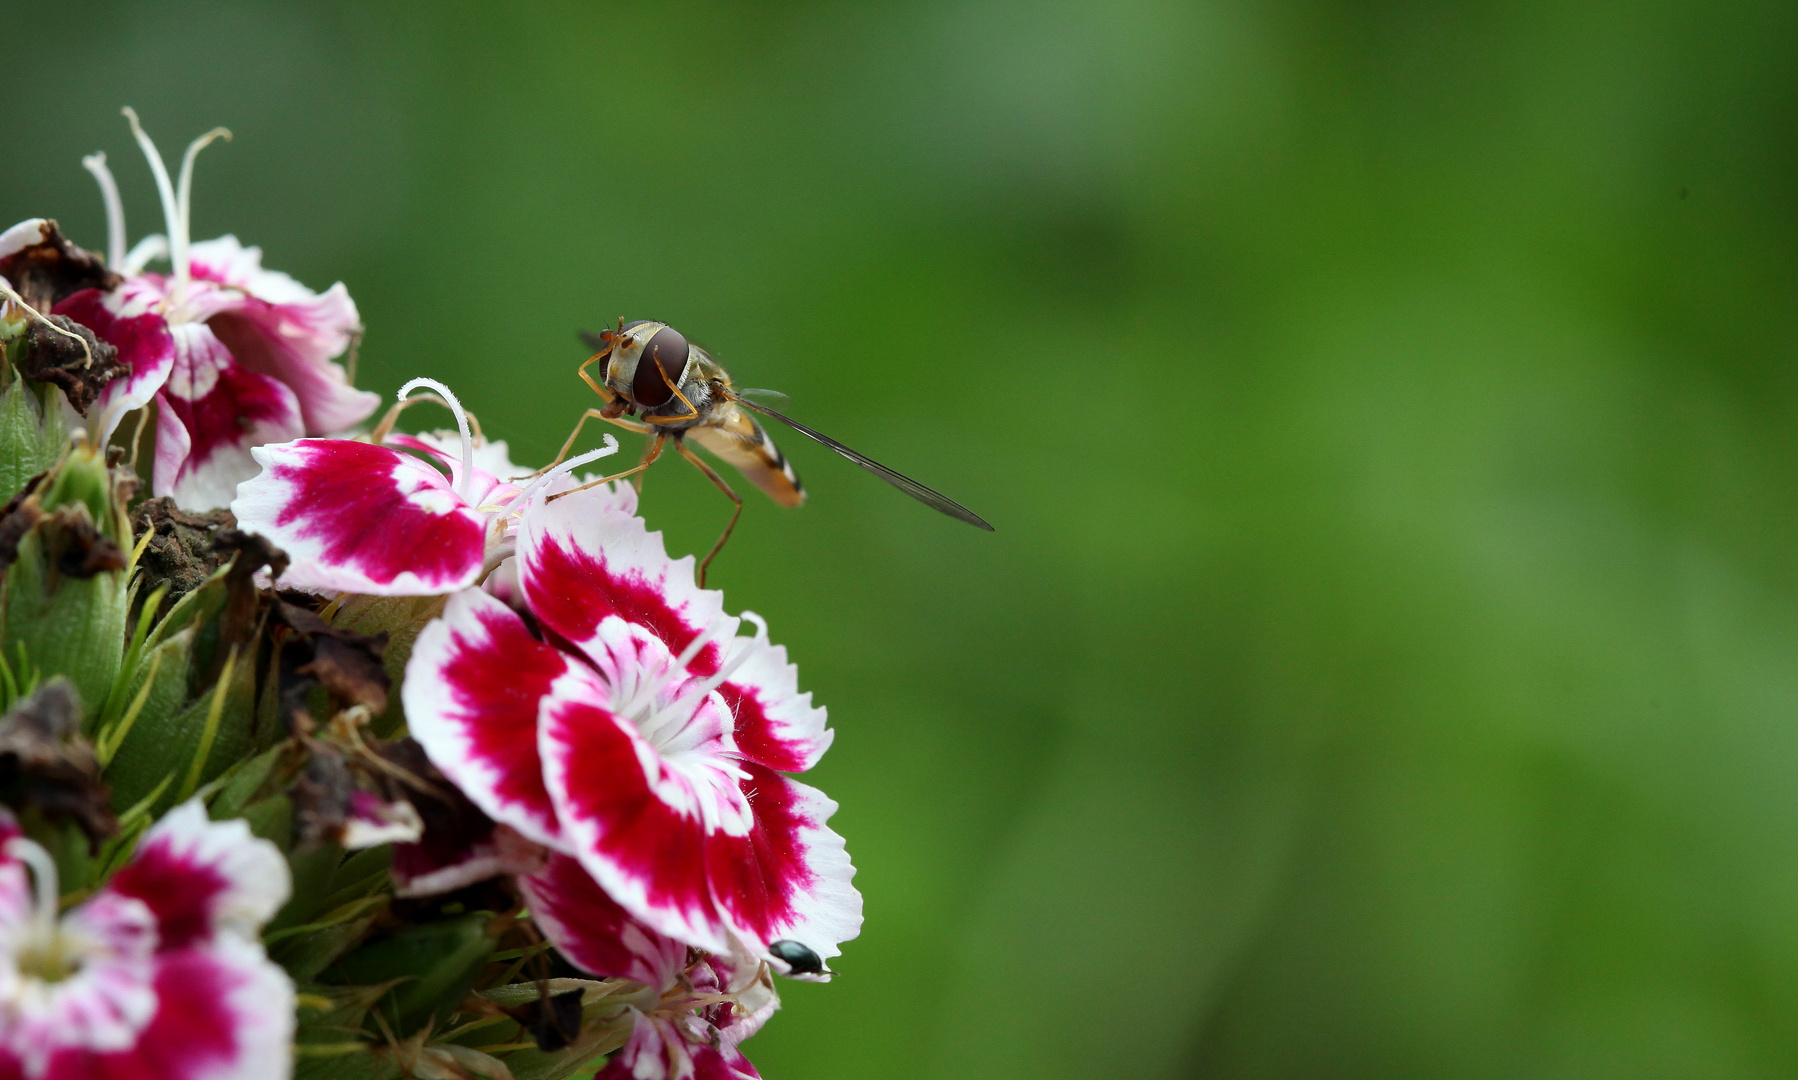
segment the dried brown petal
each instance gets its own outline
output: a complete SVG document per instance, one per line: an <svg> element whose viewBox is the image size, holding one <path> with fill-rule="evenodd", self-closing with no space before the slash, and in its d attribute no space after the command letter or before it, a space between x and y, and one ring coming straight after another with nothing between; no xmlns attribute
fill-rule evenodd
<svg viewBox="0 0 1798 1080"><path fill-rule="evenodd" d="M63 236L54 220L44 220L40 227L40 240L0 260L0 276L6 277L26 302L41 312L48 312L55 303L82 289L93 288L109 291L122 283L122 278L107 267L99 256L71 243Z"/></svg>
<svg viewBox="0 0 1798 1080"><path fill-rule="evenodd" d="M225 645L242 645L252 637L258 624L261 600L255 581L256 572L267 566L271 578L278 578L288 565L287 554L263 537L231 528L218 530L214 540L216 550L236 552L225 582L227 598L220 620L221 643Z"/></svg>
<svg viewBox="0 0 1798 1080"><path fill-rule="evenodd" d="M50 819L72 821L87 837L96 851L99 841L118 833L118 823L110 808L110 791L102 779L91 745L78 735L83 714L79 696L67 679L59 677L47 682L0 719L0 797L17 809L35 808Z"/></svg>
<svg viewBox="0 0 1798 1080"><path fill-rule="evenodd" d="M17 363L18 370L29 379L58 386L73 408L85 417L102 388L114 379L128 374L129 367L120 361L116 347L97 338L92 330L61 315L48 315L49 321L68 333L61 333L35 320L30 323L25 348Z"/></svg>
<svg viewBox="0 0 1798 1080"><path fill-rule="evenodd" d="M390 680L381 660L387 643L386 631L370 637L333 627L316 613L284 601L278 601L273 613L276 623L288 629L280 644L279 689L282 711L291 730L305 732L311 722L306 700L313 686L322 686L339 709L360 705L376 716L386 710Z"/></svg>
<svg viewBox="0 0 1798 1080"><path fill-rule="evenodd" d="M169 604L197 588L231 557L231 551L216 546L215 537L220 530L233 527L236 522L229 510L221 509L200 513L189 513L178 509L170 497L150 498L139 505L133 515L133 534L140 536L147 531L152 533L138 562L144 578L139 593L146 596L165 582L169 590L164 602Z"/></svg>

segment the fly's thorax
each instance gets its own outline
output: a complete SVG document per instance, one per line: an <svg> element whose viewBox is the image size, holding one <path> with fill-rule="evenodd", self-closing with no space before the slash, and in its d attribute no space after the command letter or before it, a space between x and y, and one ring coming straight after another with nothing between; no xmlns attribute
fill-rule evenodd
<svg viewBox="0 0 1798 1080"><path fill-rule="evenodd" d="M626 325L614 346L606 371L606 385L641 411L654 412L670 402L680 406L674 389L687 380L691 349L683 335L666 324L655 321L640 321Z"/></svg>

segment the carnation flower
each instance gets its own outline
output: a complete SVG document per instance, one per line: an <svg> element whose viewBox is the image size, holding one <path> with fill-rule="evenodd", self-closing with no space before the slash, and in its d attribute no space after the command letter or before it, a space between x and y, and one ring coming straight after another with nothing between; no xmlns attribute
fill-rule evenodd
<svg viewBox="0 0 1798 1080"><path fill-rule="evenodd" d="M196 800L174 810L144 836L132 861L90 898L59 918L56 866L44 849L24 836L13 816L0 810L0 1076L45 1080L129 1077L150 1080L277 1080L289 1074L295 996L289 977L267 959L255 935L288 895L288 867L273 844L253 838L243 821L212 823Z"/></svg>
<svg viewBox="0 0 1798 1080"><path fill-rule="evenodd" d="M483 590L470 588L451 596L442 618L420 632L401 691L410 729L438 768L492 819L575 862L636 921L673 940L718 954L742 948L767 957L776 941L794 941L825 959L859 931L861 901L842 839L825 824L837 806L821 793L782 774L810 769L832 741L824 711L798 690L796 669L756 615L724 615L721 594L695 586L692 557L671 560L657 535L601 488L552 500L539 491L521 512L515 542L518 610ZM755 625L754 636L737 636L743 620Z"/></svg>
<svg viewBox="0 0 1798 1080"><path fill-rule="evenodd" d="M596 1076L596 1080L736 1080L760 1076L739 1048L780 1006L765 965L743 954L703 954L694 959L686 945L639 923L596 885L578 861L556 854L540 871L520 879L535 921L569 961L595 975L633 979L648 989L626 1007L633 1024L626 1044Z"/></svg>
<svg viewBox="0 0 1798 1080"><path fill-rule="evenodd" d="M344 368L335 362L362 332L357 309L341 282L319 295L285 274L262 268L260 248L243 246L233 235L190 244L190 197L194 158L210 141L230 134L218 128L189 144L176 184L132 110L126 109L132 129L153 171L166 220L167 236L150 236L127 253L122 203L102 154L83 161L100 182L109 217L109 264L125 278L112 290L86 289L62 299L53 310L87 326L117 349L130 374L107 385L95 407L100 436L108 439L124 414L155 401L159 408L152 490L172 497L183 509L208 509L229 504L237 484L257 471L249 452L255 445L344 430L366 418L378 404L377 394L353 389ZM164 255L172 266L168 275L144 272L146 263Z"/></svg>
<svg viewBox="0 0 1798 1080"><path fill-rule="evenodd" d="M466 413L449 388L431 379L413 379L399 392L402 406L415 388L429 388L449 406L457 418L459 440L391 434L383 443L336 439L305 439L251 449L263 472L240 486L231 508L241 528L266 536L286 552L291 562L279 582L285 587L389 596L443 594L471 585L506 556L515 513L529 490L559 490L570 470L617 451L617 440L608 438L606 447L573 458L524 486L501 444L484 444L473 438Z"/></svg>

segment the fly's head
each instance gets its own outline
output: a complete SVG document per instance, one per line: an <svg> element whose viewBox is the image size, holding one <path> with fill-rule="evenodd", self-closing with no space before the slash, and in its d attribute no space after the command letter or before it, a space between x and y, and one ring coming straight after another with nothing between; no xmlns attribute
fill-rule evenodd
<svg viewBox="0 0 1798 1080"><path fill-rule="evenodd" d="M603 333L600 337L610 348L605 377L606 386L639 411L652 411L666 405L676 397L675 389L681 385L693 351L684 336L665 323L647 320L621 323L620 329Z"/></svg>

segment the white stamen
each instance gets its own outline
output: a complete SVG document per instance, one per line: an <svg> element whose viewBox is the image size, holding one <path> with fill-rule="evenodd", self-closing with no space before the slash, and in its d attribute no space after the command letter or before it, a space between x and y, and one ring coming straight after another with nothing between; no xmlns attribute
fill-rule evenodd
<svg viewBox="0 0 1798 1080"><path fill-rule="evenodd" d="M168 257L168 241L162 234L151 234L141 240L127 252L121 265L114 269L126 276L133 276L141 272L148 263L154 260Z"/></svg>
<svg viewBox="0 0 1798 1080"><path fill-rule="evenodd" d="M59 911L60 901L57 872L53 858L41 845L21 835L6 842L5 853L26 864L32 872L35 900L33 916L40 926L49 927L54 925Z"/></svg>
<svg viewBox="0 0 1798 1080"><path fill-rule="evenodd" d="M106 164L105 152L97 152L82 158L82 164L94 177L100 187L106 214L108 230L107 264L114 272L120 272L125 260L127 239L123 206L115 180Z"/></svg>
<svg viewBox="0 0 1798 1080"><path fill-rule="evenodd" d="M636 681L621 710L626 716L647 718L653 710L654 699L679 677L685 675L688 664L697 656L702 649L716 638L715 628L708 628L696 636L686 647L653 677ZM643 711L647 705L649 712Z"/></svg>
<svg viewBox="0 0 1798 1080"><path fill-rule="evenodd" d="M582 466L616 453L618 449L618 442L614 436L606 433L603 437L605 445L563 461L521 488L518 494L504 506L500 512L502 516L511 514L554 478L565 475Z"/></svg>
<svg viewBox="0 0 1798 1080"><path fill-rule="evenodd" d="M181 239L181 223L176 193L163 160L154 143L142 128L136 113L131 107L125 107L122 111L130 123L134 136L146 158L153 175L163 209L170 248L170 256L175 268L174 282L170 295L170 307L178 307L183 297L186 281L185 251Z"/></svg>
<svg viewBox="0 0 1798 1080"><path fill-rule="evenodd" d="M456 396L442 383L436 380L421 377L412 379L402 387L398 394L398 400L404 403L413 390L422 387L435 391L450 408L457 422L461 441L461 452L459 476L455 491L466 503L473 470L472 460L473 446L470 428L466 413Z"/></svg>
<svg viewBox="0 0 1798 1080"><path fill-rule="evenodd" d="M233 135L227 128L217 127L194 140L185 152L177 186L177 205L179 216L179 236L171 236L171 259L175 267L175 275L183 287L191 274L188 253L191 243L191 188L194 164L199 152L212 142L220 138L230 141Z"/></svg>
<svg viewBox="0 0 1798 1080"><path fill-rule="evenodd" d="M714 637L709 630L696 637L673 663L655 678L635 687L622 711L626 716L640 717L638 725L645 738L659 745L662 730L671 724L686 725L706 698L740 669L756 653L756 646L767 642L766 622L753 612L744 611L741 617L755 625L757 631L750 639L732 638L732 648L718 671L697 686L686 691L663 709L654 707L654 699L680 675L685 674L687 665Z"/></svg>
<svg viewBox="0 0 1798 1080"><path fill-rule="evenodd" d="M757 645L768 643L766 621L753 612L745 611L740 614L743 619L756 625L756 633L740 647L735 648L717 672L698 687L685 693L669 709L677 714L683 711L687 700L695 698L703 700L726 681L754 655ZM734 645L744 639L734 637L732 641Z"/></svg>

